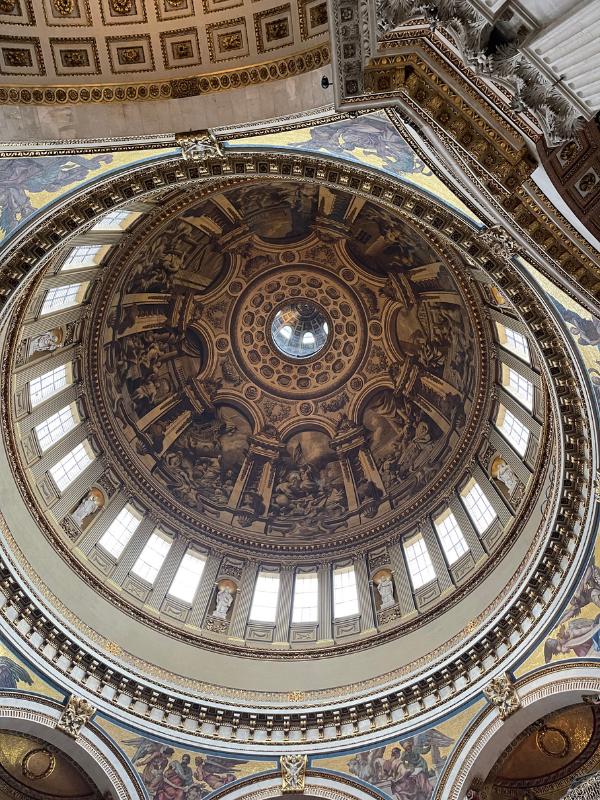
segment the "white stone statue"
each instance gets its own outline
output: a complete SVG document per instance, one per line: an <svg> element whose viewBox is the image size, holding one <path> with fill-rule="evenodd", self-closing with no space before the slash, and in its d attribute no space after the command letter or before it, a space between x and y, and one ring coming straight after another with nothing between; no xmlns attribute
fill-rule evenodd
<svg viewBox="0 0 600 800"><path fill-rule="evenodd" d="M395 605L394 595L393 592L394 588L393 581L390 575L386 575L378 582L377 587L381 600L380 611L391 607Z"/></svg>
<svg viewBox="0 0 600 800"><path fill-rule="evenodd" d="M82 500L71 516L74 522L80 527L82 526L83 522L88 516L96 513L101 508L101 502L99 497L95 494L90 493Z"/></svg>
<svg viewBox="0 0 600 800"><path fill-rule="evenodd" d="M30 340L29 349L29 355L33 355L34 353L47 351L51 352L57 349L60 343L60 337L55 333L51 331L48 331Z"/></svg>
<svg viewBox="0 0 600 800"><path fill-rule="evenodd" d="M233 592L229 586L223 586L216 595L216 607L213 613L213 617L224 620L233 601Z"/></svg>
<svg viewBox="0 0 600 800"><path fill-rule="evenodd" d="M498 480L506 486L510 494L514 492L518 484L518 480L515 474L505 460L499 460L496 470L496 476Z"/></svg>

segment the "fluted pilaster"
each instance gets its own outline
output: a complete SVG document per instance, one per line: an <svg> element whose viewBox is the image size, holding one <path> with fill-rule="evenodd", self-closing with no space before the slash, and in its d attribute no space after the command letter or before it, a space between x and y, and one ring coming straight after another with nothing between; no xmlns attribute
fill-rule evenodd
<svg viewBox="0 0 600 800"><path fill-rule="evenodd" d="M258 565L253 562L248 562L243 569L238 594L236 600L232 619L229 630L229 635L233 638L244 639L246 627L250 610L258 569Z"/></svg>

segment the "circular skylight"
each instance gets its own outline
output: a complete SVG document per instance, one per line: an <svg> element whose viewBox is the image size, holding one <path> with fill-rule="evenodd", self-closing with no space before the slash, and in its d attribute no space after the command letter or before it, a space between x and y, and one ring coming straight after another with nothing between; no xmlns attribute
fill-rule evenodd
<svg viewBox="0 0 600 800"><path fill-rule="evenodd" d="M318 305L308 300L288 304L277 311L272 321L271 332L274 343L280 352L287 356L295 358L304 358L312 356L322 350L327 342L329 334L329 326L326 316Z"/></svg>

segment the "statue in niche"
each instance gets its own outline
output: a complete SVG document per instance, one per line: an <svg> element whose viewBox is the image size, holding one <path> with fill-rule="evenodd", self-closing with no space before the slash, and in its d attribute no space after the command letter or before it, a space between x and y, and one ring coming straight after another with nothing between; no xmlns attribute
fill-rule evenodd
<svg viewBox="0 0 600 800"><path fill-rule="evenodd" d="M391 573L387 570L384 570L374 577L374 582L377 587L381 602L379 610L384 610L395 605L394 592L394 585Z"/></svg>
<svg viewBox="0 0 600 800"><path fill-rule="evenodd" d="M497 457L492 464L492 475L507 488L509 494L512 495L518 485L518 480L514 472L505 460L501 457Z"/></svg>
<svg viewBox="0 0 600 800"><path fill-rule="evenodd" d="M29 345L29 354L30 356L40 352L54 352L60 345L62 341L62 329L53 329L37 336L31 339Z"/></svg>
<svg viewBox="0 0 600 800"><path fill-rule="evenodd" d="M314 431L305 431L292 437L287 446L286 452L278 464L269 513L274 522L292 526L298 524L315 525L321 523L325 525L347 512L347 503L341 468L325 434Z"/></svg>
<svg viewBox="0 0 600 800"><path fill-rule="evenodd" d="M229 582L222 582L216 596L216 607L212 614L213 617L224 620L226 619L229 610L233 602L233 584Z"/></svg>
<svg viewBox="0 0 600 800"><path fill-rule="evenodd" d="M72 514L71 517L76 524L81 528L85 520L90 516L95 514L103 506L103 499L100 493L96 490L92 490L85 496Z"/></svg>

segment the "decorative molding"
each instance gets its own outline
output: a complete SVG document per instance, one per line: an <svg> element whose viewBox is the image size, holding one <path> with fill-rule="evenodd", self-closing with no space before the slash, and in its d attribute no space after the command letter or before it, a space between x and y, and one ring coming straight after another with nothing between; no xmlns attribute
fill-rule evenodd
<svg viewBox="0 0 600 800"><path fill-rule="evenodd" d="M56 724L56 728L74 739L78 738L84 725L88 723L96 712L96 708L85 699L76 695L70 695L66 706L62 713L60 718Z"/></svg>
<svg viewBox="0 0 600 800"><path fill-rule="evenodd" d="M529 18L514 11L509 19L504 11L496 19L489 19L468 0L452 0L448 2L425 2L421 0L376 0L376 33L384 35L417 18L425 20L431 29L444 28L456 43L465 63L475 74L500 83L512 92L511 108L519 113L529 111L535 115L550 145L555 145L572 138L580 126L578 119L581 111L561 89L559 80L554 84L544 75L521 48L521 44L531 32ZM498 46L493 44L495 34L502 38L503 44Z"/></svg>
<svg viewBox="0 0 600 800"><path fill-rule="evenodd" d="M307 755L287 754L281 756L280 760L281 768L281 789L282 793L304 793L305 785L305 777L307 762Z"/></svg>
<svg viewBox="0 0 600 800"><path fill-rule="evenodd" d="M498 708L498 712L501 719L505 720L521 707L521 702L511 677L507 672L491 680L484 688L484 694L492 704Z"/></svg>
<svg viewBox="0 0 600 800"><path fill-rule="evenodd" d="M331 61L329 45L323 44L296 55L260 63L254 66L236 68L161 81L145 83L104 84L68 86L0 86L0 104L51 105L156 100L204 95L236 88L266 83L309 72L323 67Z"/></svg>

